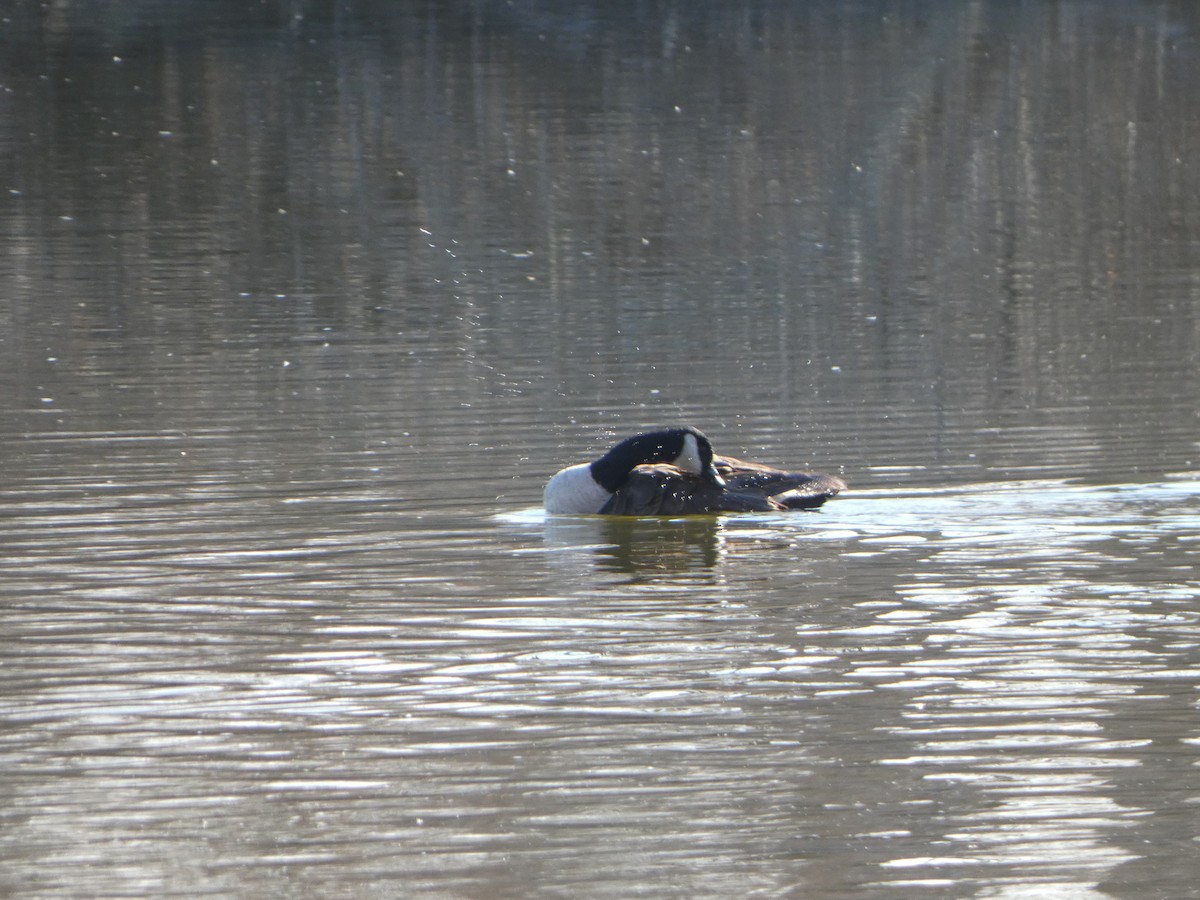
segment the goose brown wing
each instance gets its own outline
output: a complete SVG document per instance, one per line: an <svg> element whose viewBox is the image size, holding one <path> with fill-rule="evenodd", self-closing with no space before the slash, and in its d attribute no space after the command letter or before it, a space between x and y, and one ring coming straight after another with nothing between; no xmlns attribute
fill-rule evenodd
<svg viewBox="0 0 1200 900"><path fill-rule="evenodd" d="M819 473L788 472L727 457L716 457L713 462L726 482L725 488L718 488L702 478L684 472L669 464L649 464L636 467L599 513L610 515L647 516L665 516L816 508L846 487L840 478Z"/></svg>
<svg viewBox="0 0 1200 900"><path fill-rule="evenodd" d="M760 496L767 501L767 505L749 508L770 509L805 509L816 508L846 488L845 482L838 477L822 473L792 472L728 457L715 457L714 463L719 473L727 481L726 494Z"/></svg>
<svg viewBox="0 0 1200 900"><path fill-rule="evenodd" d="M698 477L687 474L671 465L663 464L640 465L632 470L626 480L601 510L600 514L640 516L671 516L719 512L723 509L719 504L723 491Z"/></svg>

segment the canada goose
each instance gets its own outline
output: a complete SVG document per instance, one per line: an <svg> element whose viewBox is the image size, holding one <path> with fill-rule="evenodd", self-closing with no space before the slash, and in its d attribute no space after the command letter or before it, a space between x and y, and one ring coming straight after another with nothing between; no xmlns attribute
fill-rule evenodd
<svg viewBox="0 0 1200 900"><path fill-rule="evenodd" d="M544 490L544 508L550 514L675 515L816 508L847 487L839 477L818 473L791 472L714 454L709 439L693 427L679 427L641 434L621 441L596 461L566 467L553 476Z"/></svg>

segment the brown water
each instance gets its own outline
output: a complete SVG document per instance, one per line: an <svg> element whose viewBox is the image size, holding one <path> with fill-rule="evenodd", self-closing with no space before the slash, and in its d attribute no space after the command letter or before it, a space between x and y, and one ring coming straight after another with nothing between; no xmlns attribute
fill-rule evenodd
<svg viewBox="0 0 1200 900"><path fill-rule="evenodd" d="M823 3L386 4L94 3L4 7L0 71L0 890L13 896L1164 897L1197 896L1200 780L1200 374L1200 14L1191 4ZM853 489L819 513L673 521L546 519L537 506L545 477L642 426L687 421L706 429L722 452L842 473Z"/></svg>

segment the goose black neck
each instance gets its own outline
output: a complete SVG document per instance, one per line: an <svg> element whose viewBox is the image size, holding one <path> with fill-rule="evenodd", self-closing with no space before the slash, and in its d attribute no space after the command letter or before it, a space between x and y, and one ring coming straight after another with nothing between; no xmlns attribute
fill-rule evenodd
<svg viewBox="0 0 1200 900"><path fill-rule="evenodd" d="M674 461L682 453L685 435L697 433L692 429L680 428L637 435L620 442L599 459L590 464L590 470L595 481L611 493L615 493L636 466L647 463Z"/></svg>

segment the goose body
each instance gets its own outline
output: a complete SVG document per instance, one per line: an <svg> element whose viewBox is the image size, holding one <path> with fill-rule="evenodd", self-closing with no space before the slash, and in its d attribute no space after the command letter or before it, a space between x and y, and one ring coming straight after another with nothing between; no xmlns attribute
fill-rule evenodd
<svg viewBox="0 0 1200 900"><path fill-rule="evenodd" d="M595 514L645 516L806 509L816 508L845 488L845 483L835 476L818 473L794 472L714 454L709 439L695 428L683 427L637 435L620 442L597 461L569 466L558 472L547 485L543 497L548 514Z"/></svg>

